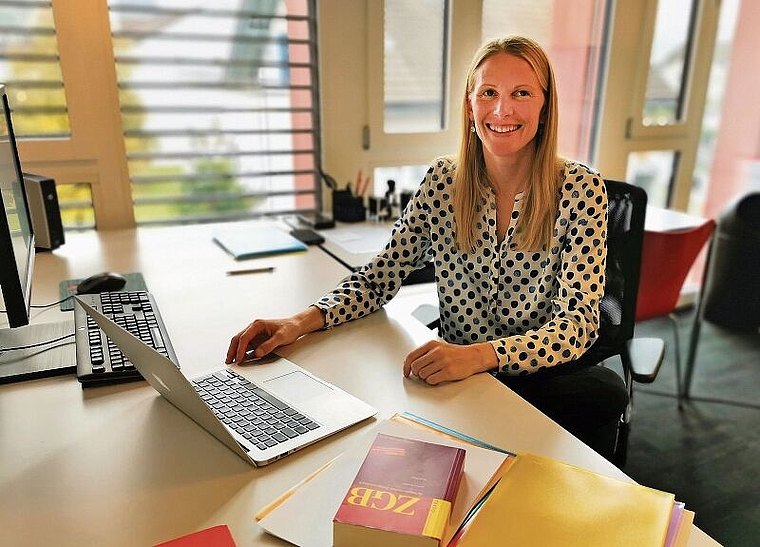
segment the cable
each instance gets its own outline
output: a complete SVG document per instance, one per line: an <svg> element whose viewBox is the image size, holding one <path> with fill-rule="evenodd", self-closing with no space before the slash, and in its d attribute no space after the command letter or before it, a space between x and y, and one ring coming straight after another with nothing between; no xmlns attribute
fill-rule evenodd
<svg viewBox="0 0 760 547"><path fill-rule="evenodd" d="M73 294L54 302L47 304L39 305L35 305L33 304L29 306L32 308L48 308L62 303L65 302L74 296Z"/></svg>
<svg viewBox="0 0 760 547"><path fill-rule="evenodd" d="M48 308L65 302L74 296L73 294L54 302L47 304L39 305L31 304L29 308ZM0 314L7 314L7 310L0 310Z"/></svg>
<svg viewBox="0 0 760 547"><path fill-rule="evenodd" d="M75 333L70 333L54 339L36 343L22 346L10 347L4 347L0 346L0 355L4 354L5 352L22 350L29 349L52 344L75 336Z"/></svg>

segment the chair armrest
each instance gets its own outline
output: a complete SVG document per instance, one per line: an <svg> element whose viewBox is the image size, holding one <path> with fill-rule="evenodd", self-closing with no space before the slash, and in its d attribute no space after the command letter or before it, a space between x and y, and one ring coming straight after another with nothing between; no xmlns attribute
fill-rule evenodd
<svg viewBox="0 0 760 547"><path fill-rule="evenodd" d="M664 358L665 350L665 341L659 338L633 338L627 341L627 345L631 366L631 375L634 381L641 383L652 383L656 378Z"/></svg>

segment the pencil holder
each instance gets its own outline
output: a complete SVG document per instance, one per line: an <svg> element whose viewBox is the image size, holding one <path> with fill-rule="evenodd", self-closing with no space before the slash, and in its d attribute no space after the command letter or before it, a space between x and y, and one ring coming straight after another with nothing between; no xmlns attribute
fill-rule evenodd
<svg viewBox="0 0 760 547"><path fill-rule="evenodd" d="M356 196L349 190L333 190L332 196L333 198L333 216L335 220L345 222L355 222L364 221L366 216L366 211L364 206L362 197Z"/></svg>

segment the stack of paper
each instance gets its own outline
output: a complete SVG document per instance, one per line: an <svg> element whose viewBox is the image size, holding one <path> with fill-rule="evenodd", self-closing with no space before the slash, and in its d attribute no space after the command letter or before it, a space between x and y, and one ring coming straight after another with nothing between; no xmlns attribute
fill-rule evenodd
<svg viewBox="0 0 760 547"><path fill-rule="evenodd" d="M552 459L529 454L520 454L461 533L452 544L458 547L481 547L499 537L499 544L542 547L556 545L566 547L650 546L655 547L664 546L674 504L674 495L603 475Z"/></svg>
<svg viewBox="0 0 760 547"><path fill-rule="evenodd" d="M530 454L515 455L416 416L403 413L381 423L350 450L328 463L261 511L256 517L264 530L298 546L332 546L332 519L377 433L381 433L462 447L467 451L463 480L453 508L450 522L440 544L452 547L485 547L492 545L587 547L631 546L682 547L687 542L694 516L671 494L600 474L553 459Z"/></svg>

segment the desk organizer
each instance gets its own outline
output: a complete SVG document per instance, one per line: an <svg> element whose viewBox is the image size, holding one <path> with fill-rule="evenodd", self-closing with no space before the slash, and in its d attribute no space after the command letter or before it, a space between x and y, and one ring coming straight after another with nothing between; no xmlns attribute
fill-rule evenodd
<svg viewBox="0 0 760 547"><path fill-rule="evenodd" d="M333 190L332 196L333 198L333 218L338 221L347 222L357 222L364 221L366 217L366 210L363 203L363 198L359 196L355 196L350 190Z"/></svg>

